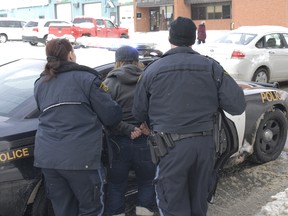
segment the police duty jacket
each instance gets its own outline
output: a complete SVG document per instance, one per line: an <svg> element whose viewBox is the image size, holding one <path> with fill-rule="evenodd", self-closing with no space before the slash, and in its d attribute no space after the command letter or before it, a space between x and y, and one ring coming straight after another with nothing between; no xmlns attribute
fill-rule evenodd
<svg viewBox="0 0 288 216"><path fill-rule="evenodd" d="M135 127L139 127L141 123L135 119L133 115L132 116L132 111L133 99L137 82L142 71L140 68L132 64L128 64L121 67L115 69L109 72L104 82L108 87L108 91L111 95L114 100L121 106L122 110L123 118L120 124L116 127L111 130L111 134L116 135L125 135L130 137L131 133Z"/></svg>
<svg viewBox="0 0 288 216"><path fill-rule="evenodd" d="M88 67L79 65L73 62L63 61L61 66L58 71L57 76L48 81L45 81L45 76L40 77L35 84L34 93L37 104L41 112L39 119L39 126L36 134L35 147L35 157L34 164L36 167L69 170L77 170L96 169L100 168L100 164L102 147L102 126L113 126L118 124L122 118L122 112L120 106L112 99L110 95L101 88L102 84L96 71Z"/></svg>
<svg viewBox="0 0 288 216"><path fill-rule="evenodd" d="M140 121L150 121L150 126L154 131L170 133L186 133L207 131L213 129L213 115L219 108L233 115L240 114L244 112L246 105L243 91L233 79L224 70L215 60L199 54L190 47L178 47L168 50L162 57L146 67L137 85L132 112L135 117Z"/></svg>

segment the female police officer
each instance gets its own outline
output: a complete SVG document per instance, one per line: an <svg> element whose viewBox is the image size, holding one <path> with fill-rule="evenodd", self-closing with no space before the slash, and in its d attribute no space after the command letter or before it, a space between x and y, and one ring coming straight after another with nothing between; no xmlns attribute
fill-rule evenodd
<svg viewBox="0 0 288 216"><path fill-rule="evenodd" d="M117 103L112 100L111 96L102 89L102 84L94 69L75 63L76 57L73 48L68 40L64 39L55 39L48 42L46 47L47 63L41 77L36 81L34 90L36 102L41 112L39 119L39 125L36 136L35 147L35 158L34 165L41 168L44 175L48 197L51 199L54 211L56 216L76 216L81 215L90 216L103 215L103 174L101 164L102 134L102 126L111 126L116 125L121 121L122 115L121 109Z"/></svg>

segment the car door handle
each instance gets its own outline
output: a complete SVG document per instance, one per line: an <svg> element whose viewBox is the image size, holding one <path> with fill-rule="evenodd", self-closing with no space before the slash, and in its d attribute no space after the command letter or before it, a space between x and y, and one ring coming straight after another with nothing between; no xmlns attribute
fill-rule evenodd
<svg viewBox="0 0 288 216"><path fill-rule="evenodd" d="M214 49L210 49L210 52L214 52Z"/></svg>
<svg viewBox="0 0 288 216"><path fill-rule="evenodd" d="M270 51L267 53L271 54L275 54L275 51Z"/></svg>

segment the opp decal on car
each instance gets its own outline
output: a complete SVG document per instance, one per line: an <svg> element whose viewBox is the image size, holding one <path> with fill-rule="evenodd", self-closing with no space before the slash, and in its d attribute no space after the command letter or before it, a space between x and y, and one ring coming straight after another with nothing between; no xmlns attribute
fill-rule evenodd
<svg viewBox="0 0 288 216"><path fill-rule="evenodd" d="M262 103L269 102L273 101L284 100L279 93L280 92L274 91L270 91L268 92L261 92Z"/></svg>
<svg viewBox="0 0 288 216"><path fill-rule="evenodd" d="M3 163L18 159L28 157L33 154L31 154L31 149L30 149L27 147L24 148L16 149L10 151L4 152L0 152L0 163Z"/></svg>

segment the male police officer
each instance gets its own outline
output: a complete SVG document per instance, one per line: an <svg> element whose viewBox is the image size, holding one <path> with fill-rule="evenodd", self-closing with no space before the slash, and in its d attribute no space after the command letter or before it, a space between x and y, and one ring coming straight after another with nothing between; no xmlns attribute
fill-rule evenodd
<svg viewBox="0 0 288 216"><path fill-rule="evenodd" d="M159 134L164 134L171 138L176 147L168 148L168 154L162 157L157 167L156 181L156 190L158 207L161 215L168 216L205 216L208 208L207 200L214 162L215 147L212 134L213 124L213 117L219 108L233 115L241 114L245 109L246 105L243 92L237 84L223 69L217 62L192 50L191 46L194 44L197 28L190 18L179 17L170 25L169 40L171 47L161 58L148 66L143 73L138 83L134 98L133 115L141 122L147 121L152 131Z"/></svg>

